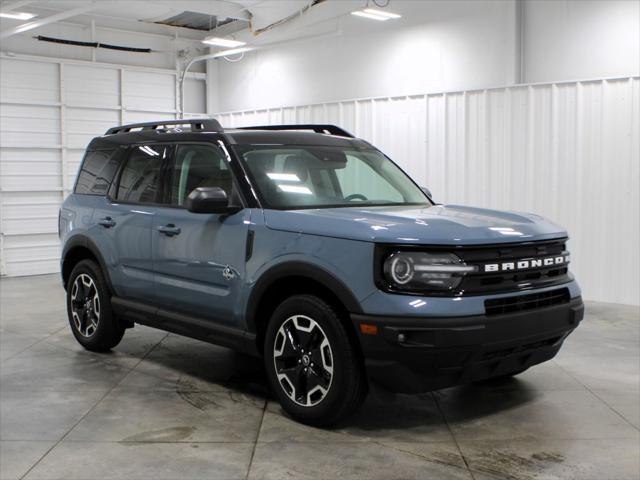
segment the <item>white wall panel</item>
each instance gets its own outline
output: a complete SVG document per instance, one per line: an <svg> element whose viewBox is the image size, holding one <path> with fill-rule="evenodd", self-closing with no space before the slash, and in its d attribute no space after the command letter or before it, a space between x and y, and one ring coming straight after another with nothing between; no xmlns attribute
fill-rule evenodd
<svg viewBox="0 0 640 480"><path fill-rule="evenodd" d="M43 191L58 190L62 187L61 178L61 162L60 151L53 149L44 149L32 150L2 147L2 173L0 177L0 187L3 192L12 192L30 190L38 190Z"/></svg>
<svg viewBox="0 0 640 480"><path fill-rule="evenodd" d="M33 102L58 102L60 97L59 90L58 66L53 63L47 63L12 60L5 60L0 71L0 96L4 102L12 101Z"/></svg>
<svg viewBox="0 0 640 480"><path fill-rule="evenodd" d="M407 97L353 100L323 104L217 114L217 118L227 127L279 123L335 123L370 141L392 157L420 183L430 187L437 201L444 203L458 203L501 209L533 212L549 218L568 228L573 261L572 269L580 281L586 299L633 304L640 304L640 169L640 79L632 78L534 85Z"/></svg>
<svg viewBox="0 0 640 480"><path fill-rule="evenodd" d="M175 111L176 105L176 97L175 74L164 74L136 71L126 71L123 92L124 93L123 102L125 108L135 110L168 111Z"/></svg>
<svg viewBox="0 0 640 480"><path fill-rule="evenodd" d="M120 74L118 69L114 68L97 68L93 66L77 65L67 65L65 68L65 90L66 102L70 105L81 105L104 106L118 107L120 104Z"/></svg>
<svg viewBox="0 0 640 480"><path fill-rule="evenodd" d="M60 245L57 236L57 217L60 203L72 187L86 146L92 138L123 122L176 119L179 114L176 108L176 72L63 60L13 58L1 57L0 62L0 273L4 275L26 275L56 272L59 268ZM191 77L185 86L189 108L194 109L185 116L204 116L206 102L204 76L200 74Z"/></svg>
<svg viewBox="0 0 640 480"><path fill-rule="evenodd" d="M132 123L145 122L159 120L171 120L176 118L174 113L166 113L147 111L124 111L124 123Z"/></svg>
<svg viewBox="0 0 640 480"><path fill-rule="evenodd" d="M66 110L67 115L66 126L66 145L70 148L83 150L95 135L99 133L104 133L111 127L120 123L120 111L115 109L83 108L68 107Z"/></svg>
<svg viewBox="0 0 640 480"><path fill-rule="evenodd" d="M60 144L60 107L14 104L2 105L0 112L0 130L2 134L2 142L4 146L21 146L28 145L40 147L54 147ZM32 135L37 131L40 135Z"/></svg>

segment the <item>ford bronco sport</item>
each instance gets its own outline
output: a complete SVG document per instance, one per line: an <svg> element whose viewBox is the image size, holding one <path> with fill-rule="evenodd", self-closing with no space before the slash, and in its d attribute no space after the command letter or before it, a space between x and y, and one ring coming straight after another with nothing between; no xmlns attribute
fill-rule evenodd
<svg viewBox="0 0 640 480"><path fill-rule="evenodd" d="M584 316L579 287L568 270L567 232L537 215L437 204L394 163L371 145L332 125L291 125L224 129L212 118L126 125L112 128L90 142L73 191L60 209L59 230L63 245L61 268L71 329L78 342L89 351L104 351L117 346L127 329L138 323L228 347L262 357L271 389L286 411L298 421L326 426L346 417L363 402L370 380L396 392L422 392L489 378L514 375L553 357Z"/></svg>

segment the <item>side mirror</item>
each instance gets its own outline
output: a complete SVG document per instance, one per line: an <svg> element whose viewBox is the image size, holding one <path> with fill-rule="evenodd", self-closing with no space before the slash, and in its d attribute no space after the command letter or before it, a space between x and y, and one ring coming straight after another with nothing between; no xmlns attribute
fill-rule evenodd
<svg viewBox="0 0 640 480"><path fill-rule="evenodd" d="M233 213L239 210L239 207L229 205L229 200L225 191L219 187L198 187L189 194L184 204L189 211L195 213L210 213L212 214Z"/></svg>
<svg viewBox="0 0 640 480"><path fill-rule="evenodd" d="M427 197L431 200L433 200L432 194L430 190L426 187L420 187L423 192L424 193L425 193Z"/></svg>

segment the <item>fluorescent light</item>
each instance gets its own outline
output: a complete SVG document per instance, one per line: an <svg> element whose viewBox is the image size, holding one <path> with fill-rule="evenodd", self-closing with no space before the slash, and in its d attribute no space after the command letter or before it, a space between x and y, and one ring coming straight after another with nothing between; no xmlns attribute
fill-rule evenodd
<svg viewBox="0 0 640 480"><path fill-rule="evenodd" d="M284 181L296 182L300 182L300 181L299 177L295 174L283 173L267 173L267 175L271 180Z"/></svg>
<svg viewBox="0 0 640 480"><path fill-rule="evenodd" d="M355 11L350 13L353 15L358 16L374 20L383 21L385 21L389 19L388 17L385 17L367 13L363 11Z"/></svg>
<svg viewBox="0 0 640 480"><path fill-rule="evenodd" d="M354 15L374 20L381 21L385 21L391 19L396 19L401 18L401 15L397 14L384 10L375 9L369 8L364 8L366 9L350 12Z"/></svg>
<svg viewBox="0 0 640 480"><path fill-rule="evenodd" d="M281 191L288 193L311 194L312 194L312 192L309 188L302 186L289 185L285 185L279 184L278 187Z"/></svg>
<svg viewBox="0 0 640 480"><path fill-rule="evenodd" d="M362 11L369 14L374 15L385 17L391 19L396 19L401 18L401 15L384 10L375 9L369 8L367 8Z"/></svg>
<svg viewBox="0 0 640 480"><path fill-rule="evenodd" d="M29 20L36 17L37 15L29 13L23 12L7 12L5 13L0 13L0 17L8 18L12 19L21 20Z"/></svg>
<svg viewBox="0 0 640 480"><path fill-rule="evenodd" d="M203 43L221 47L232 48L240 47L246 45L246 42L241 41L237 40L228 39L217 37L207 37L201 42Z"/></svg>
<svg viewBox="0 0 640 480"><path fill-rule="evenodd" d="M141 149L140 150L151 156L159 156L159 153L147 146L141 146L137 148Z"/></svg>
<svg viewBox="0 0 640 480"><path fill-rule="evenodd" d="M212 58L226 57L226 56L247 52L253 50L253 48L249 47L242 47L240 48L230 49L219 52L212 56Z"/></svg>

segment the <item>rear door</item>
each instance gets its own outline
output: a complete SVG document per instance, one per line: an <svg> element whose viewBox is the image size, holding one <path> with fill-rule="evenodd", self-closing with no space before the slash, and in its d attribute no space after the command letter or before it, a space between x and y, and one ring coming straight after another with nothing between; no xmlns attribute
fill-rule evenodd
<svg viewBox="0 0 640 480"><path fill-rule="evenodd" d="M205 320L204 324L189 324L190 330L203 328L203 333L213 325L207 321L234 327L239 314L239 296L245 271L246 244L250 218L250 210L245 208L234 214L206 214L189 212L184 206L187 195L197 187L221 187L234 204L241 204L237 186L224 152L215 144L178 144L165 172L165 189L163 205L157 207L153 220L152 243L157 301L158 306L170 311Z"/></svg>
<svg viewBox="0 0 640 480"><path fill-rule="evenodd" d="M155 300L154 293L151 245L151 232L157 203L161 194L161 173L164 162L172 149L169 145L131 146L126 150L124 162L120 170L117 183L113 186L109 197L104 197L104 205L94 211L95 228L100 229L100 234L93 237L99 242L98 248L103 255L109 268L112 283L117 295L124 298L150 303Z"/></svg>

